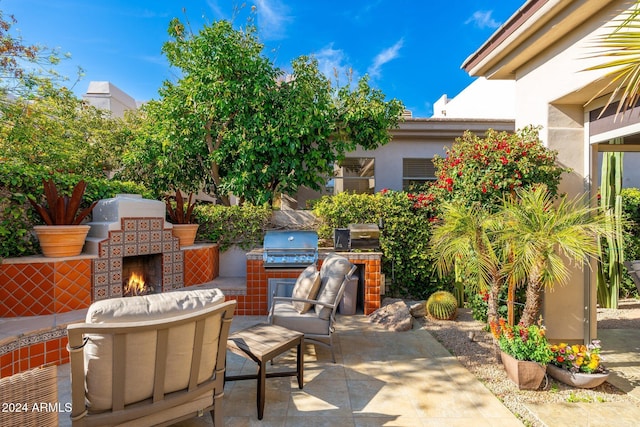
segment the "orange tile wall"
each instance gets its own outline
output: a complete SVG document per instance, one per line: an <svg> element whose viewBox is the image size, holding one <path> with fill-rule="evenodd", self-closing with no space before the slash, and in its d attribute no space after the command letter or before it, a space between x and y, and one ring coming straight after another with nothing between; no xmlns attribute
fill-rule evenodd
<svg viewBox="0 0 640 427"><path fill-rule="evenodd" d="M4 286L0 287L0 312L4 317L32 316L66 312L89 307L91 300L91 259L86 259L47 262L7 264L0 265L0 281Z"/></svg>
<svg viewBox="0 0 640 427"><path fill-rule="evenodd" d="M59 365L69 363L69 354L66 348L68 341L66 335L58 338L53 338L46 341L18 347L12 351L0 356L0 377L5 377L44 365L52 364Z"/></svg>
<svg viewBox="0 0 640 427"><path fill-rule="evenodd" d="M184 286L189 286L201 284L215 279L219 274L219 249L217 244L198 248L192 248L184 250Z"/></svg>

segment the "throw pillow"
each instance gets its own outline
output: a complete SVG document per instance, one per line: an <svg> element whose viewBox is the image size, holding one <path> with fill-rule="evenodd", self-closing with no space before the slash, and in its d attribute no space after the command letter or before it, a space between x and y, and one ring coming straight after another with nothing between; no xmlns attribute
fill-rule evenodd
<svg viewBox="0 0 640 427"><path fill-rule="evenodd" d="M341 286L345 278L345 275L349 273L352 265L348 259L334 253L330 253L324 260L320 271L321 277L321 285L316 299L321 302L329 304L336 304L340 302L336 300ZM316 304L315 309L316 313L320 319L327 320L330 318L332 312L331 308L322 305Z"/></svg>
<svg viewBox="0 0 640 427"><path fill-rule="evenodd" d="M315 265L310 265L301 273L297 279L292 292L292 298L311 299L315 299L320 286L320 274L316 269ZM305 302L295 301L292 304L296 310L301 314L305 313L311 309L312 305L313 304Z"/></svg>

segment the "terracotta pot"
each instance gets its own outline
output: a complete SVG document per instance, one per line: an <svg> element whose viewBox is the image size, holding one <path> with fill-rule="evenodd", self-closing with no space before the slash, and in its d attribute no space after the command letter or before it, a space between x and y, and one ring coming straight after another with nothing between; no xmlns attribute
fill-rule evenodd
<svg viewBox="0 0 640 427"><path fill-rule="evenodd" d="M55 225L53 226L46 225L42 226L34 226L34 230L38 238L44 257L57 257L78 256L82 251L86 237L90 229L90 225Z"/></svg>
<svg viewBox="0 0 640 427"><path fill-rule="evenodd" d="M199 224L173 224L173 235L179 238L180 245L181 247L190 246L194 244Z"/></svg>
<svg viewBox="0 0 640 427"><path fill-rule="evenodd" d="M546 369L546 365L531 361L525 361L517 360L507 353L501 352L502 363L509 378L522 390L535 390L539 388L545 376Z"/></svg>
<svg viewBox="0 0 640 427"><path fill-rule="evenodd" d="M607 380L610 374L609 372L601 373L574 373L567 370L551 364L547 365L547 373L552 377L559 381L571 386L578 388L593 388L599 386Z"/></svg>

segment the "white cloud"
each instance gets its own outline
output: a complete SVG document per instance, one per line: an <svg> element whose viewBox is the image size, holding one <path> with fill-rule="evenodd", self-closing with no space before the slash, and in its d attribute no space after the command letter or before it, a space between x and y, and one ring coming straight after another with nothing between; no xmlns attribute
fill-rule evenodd
<svg viewBox="0 0 640 427"><path fill-rule="evenodd" d="M368 69L368 73L372 78L376 78L380 76L381 72L381 67L385 64L398 57L399 56L399 52L402 47L404 42L403 37L392 46L392 47L385 49L378 54L374 59L373 63Z"/></svg>
<svg viewBox="0 0 640 427"><path fill-rule="evenodd" d="M284 4L278 0L256 0L257 18L258 28L261 35L264 39L277 40L285 37L285 25L292 20L288 13L288 9Z"/></svg>
<svg viewBox="0 0 640 427"><path fill-rule="evenodd" d="M494 29L498 28L502 24L496 21L492 16L492 11L476 11L464 24L472 24L481 29L489 28Z"/></svg>
<svg viewBox="0 0 640 427"><path fill-rule="evenodd" d="M217 0L208 0L207 3L208 7L210 8L213 13L215 18L218 19L228 19L228 15L224 13Z"/></svg>
<svg viewBox="0 0 640 427"><path fill-rule="evenodd" d="M333 44L331 44L317 52L313 53L312 55L318 62L319 71L329 79L334 82L337 80L337 82L345 85L351 76L353 81L357 81L359 77L358 75L347 62L348 60L343 50L333 48Z"/></svg>

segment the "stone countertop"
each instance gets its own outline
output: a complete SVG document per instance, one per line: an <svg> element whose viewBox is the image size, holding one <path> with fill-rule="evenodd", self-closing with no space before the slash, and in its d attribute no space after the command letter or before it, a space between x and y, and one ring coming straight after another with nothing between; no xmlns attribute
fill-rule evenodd
<svg viewBox="0 0 640 427"><path fill-rule="evenodd" d="M371 251L364 251L360 252L348 251L337 251L332 248L328 247L320 247L318 250L318 258L322 260L330 253L334 252L344 256L351 259L381 259L383 255L383 252ZM261 248L250 250L246 255L248 260L262 260L263 249Z"/></svg>

